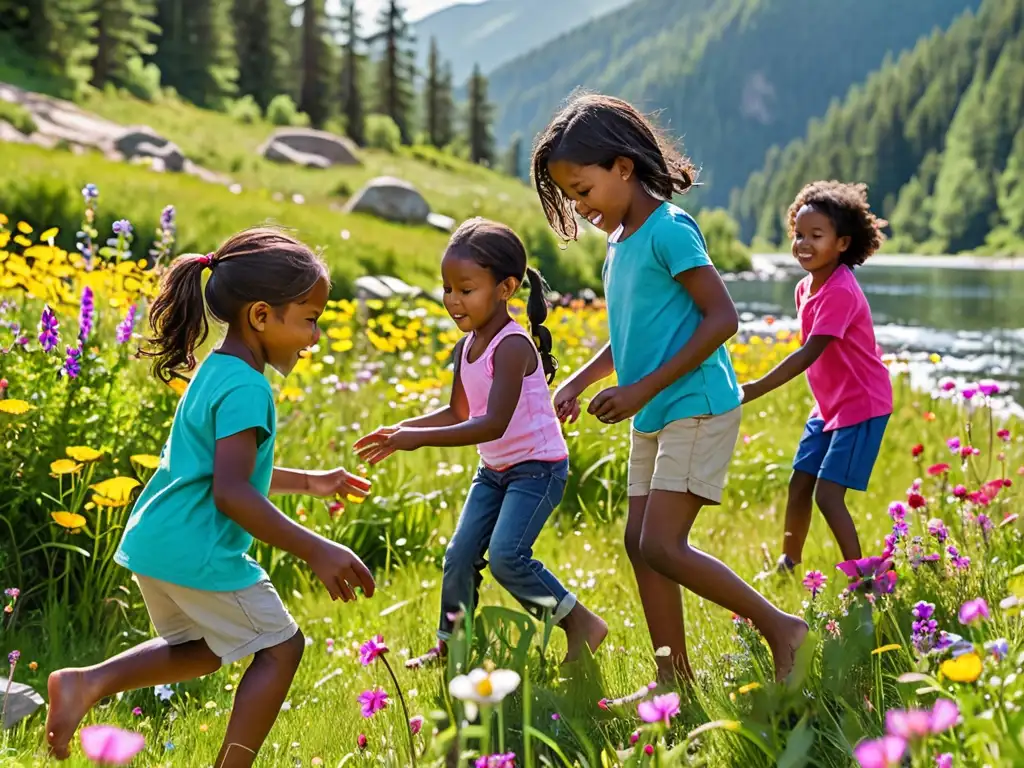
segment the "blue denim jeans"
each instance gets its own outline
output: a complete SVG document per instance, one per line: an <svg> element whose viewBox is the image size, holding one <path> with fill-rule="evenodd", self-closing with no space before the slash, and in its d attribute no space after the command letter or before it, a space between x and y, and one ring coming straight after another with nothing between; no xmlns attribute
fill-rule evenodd
<svg viewBox="0 0 1024 768"><path fill-rule="evenodd" d="M454 533L445 554L441 595L441 612L438 635L441 640L450 639L453 629L452 615L463 609L476 606L483 570L488 564L484 553L489 554L491 572L496 581L512 594L531 615L541 619L550 610L556 623L561 621L576 604L576 599L541 562L533 558L533 545L554 509L562 499L568 474L568 459L560 462L525 462L500 472L481 465L472 483Z"/></svg>

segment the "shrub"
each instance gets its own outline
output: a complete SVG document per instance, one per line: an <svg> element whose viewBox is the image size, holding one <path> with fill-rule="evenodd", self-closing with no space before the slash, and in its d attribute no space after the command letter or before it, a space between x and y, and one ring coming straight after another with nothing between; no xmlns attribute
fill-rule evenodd
<svg viewBox="0 0 1024 768"><path fill-rule="evenodd" d="M231 117L238 122L244 124L253 124L259 122L262 118L262 113L258 104L251 95L246 95L241 98L233 102L228 110Z"/></svg>
<svg viewBox="0 0 1024 768"><path fill-rule="evenodd" d="M155 102L162 98L161 74L159 67L154 63L144 63L140 57L132 57L127 64L127 73L125 88L129 93L141 100L148 102Z"/></svg>
<svg viewBox="0 0 1024 768"><path fill-rule="evenodd" d="M266 108L266 119L275 126L303 126L309 124L309 117L303 113L299 112L293 100L286 94L279 94L273 98Z"/></svg>
<svg viewBox="0 0 1024 768"><path fill-rule="evenodd" d="M697 217L698 223L705 238L712 261L719 270L725 272L735 272L751 269L750 251L738 238L739 226L724 209L702 209Z"/></svg>
<svg viewBox="0 0 1024 768"><path fill-rule="evenodd" d="M397 152L401 144L401 135L400 130L394 120L388 116L379 114L372 114L367 117L365 130L367 145L372 148L379 149L392 153Z"/></svg>
<svg viewBox="0 0 1024 768"><path fill-rule="evenodd" d="M38 127L30 111L21 105L11 102L0 100L0 119L9 123L17 130L23 134L30 135L36 131Z"/></svg>

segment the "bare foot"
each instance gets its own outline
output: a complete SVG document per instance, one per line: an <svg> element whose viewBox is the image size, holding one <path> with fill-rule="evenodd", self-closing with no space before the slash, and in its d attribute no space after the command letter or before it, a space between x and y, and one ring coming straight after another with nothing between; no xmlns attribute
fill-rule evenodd
<svg viewBox="0 0 1024 768"><path fill-rule="evenodd" d="M66 669L51 673L47 683L49 700L46 724L46 731L50 754L59 760L66 760L69 756L69 744L82 720L94 703L90 695L83 670Z"/></svg>
<svg viewBox="0 0 1024 768"><path fill-rule="evenodd" d="M810 629L805 621L795 616L787 615L780 627L778 635L768 641L773 654L775 666L775 676L776 682L782 682L788 677L794 666L796 653L804 641Z"/></svg>
<svg viewBox="0 0 1024 768"><path fill-rule="evenodd" d="M605 621L578 602L562 624L566 633L568 651L562 663L567 664L576 661L582 652L585 645L589 647L591 653L595 653L608 634L608 627Z"/></svg>

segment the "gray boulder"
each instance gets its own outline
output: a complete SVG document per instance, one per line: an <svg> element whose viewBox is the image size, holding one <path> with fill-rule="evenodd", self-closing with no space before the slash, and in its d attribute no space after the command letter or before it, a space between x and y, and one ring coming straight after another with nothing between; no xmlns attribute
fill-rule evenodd
<svg viewBox="0 0 1024 768"><path fill-rule="evenodd" d="M43 698L29 686L21 683L10 683L6 677L0 677L0 700L7 692L6 708L3 721L0 725L3 729L10 728L33 713L44 704Z"/></svg>
<svg viewBox="0 0 1024 768"><path fill-rule="evenodd" d="M378 177L368 182L348 203L345 208L345 213L366 213L391 221L406 223L425 223L431 212L427 202L416 188L408 182L392 177Z"/></svg>
<svg viewBox="0 0 1024 768"><path fill-rule="evenodd" d="M354 166L362 164L356 145L348 139L327 132L304 128L282 128L275 132L260 149L260 153L267 159L277 162L295 163L309 167L326 167L332 165ZM316 157L320 160L311 161L310 157Z"/></svg>
<svg viewBox="0 0 1024 768"><path fill-rule="evenodd" d="M157 134L147 127L139 127L128 129L114 140L114 149L130 161L142 157L148 157L160 160L164 169L173 172L181 172L185 170L186 158L176 144Z"/></svg>

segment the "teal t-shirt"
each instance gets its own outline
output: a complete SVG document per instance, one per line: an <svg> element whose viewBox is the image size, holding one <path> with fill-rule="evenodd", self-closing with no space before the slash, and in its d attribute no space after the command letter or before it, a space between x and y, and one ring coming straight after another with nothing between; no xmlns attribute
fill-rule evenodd
<svg viewBox="0 0 1024 768"><path fill-rule="evenodd" d="M702 319L702 314L690 295L675 277L688 270L712 265L703 236L693 218L677 206L665 202L654 211L636 232L621 242L610 236L603 272L613 359L620 384L628 385L643 379L679 352L692 336ZM741 391L726 348L722 346L698 367L669 386L652 399L633 419L633 427L641 432L656 433L673 421L703 415L718 415L734 409L741 404Z"/></svg>
<svg viewBox="0 0 1024 768"><path fill-rule="evenodd" d="M199 367L178 404L168 440L163 449L158 468L140 496L128 521L114 561L138 574L182 586L209 591L234 591L254 585L264 576L264 571L247 553L254 539L248 532L217 509L213 497L213 468L216 441L255 427L258 433L259 446L251 483L261 494L268 495L272 478L276 416L272 391L267 379L240 358L214 352Z"/></svg>

